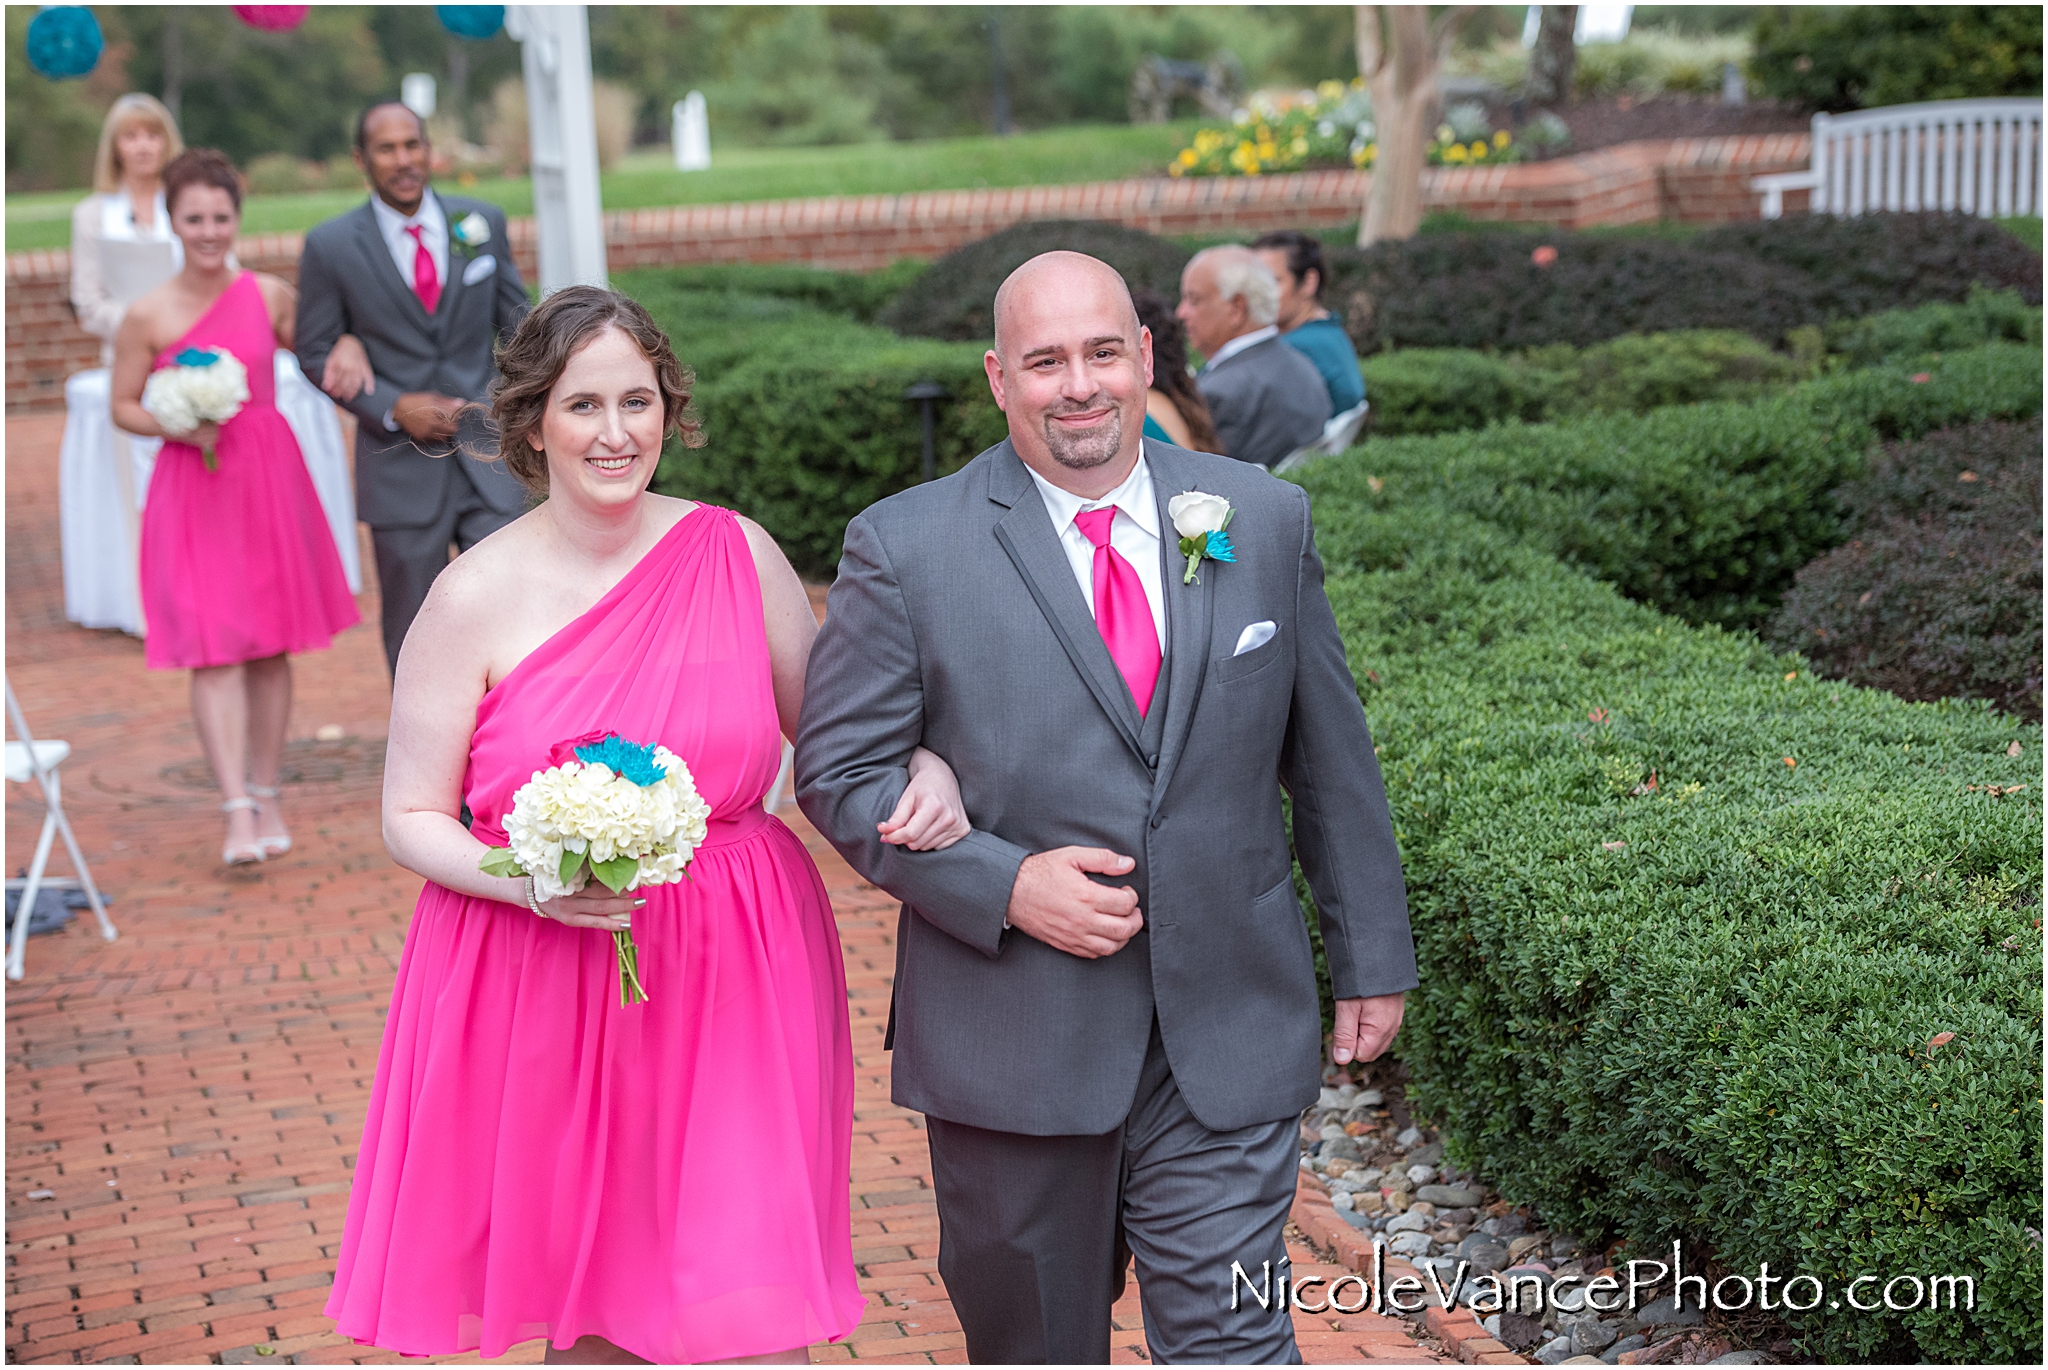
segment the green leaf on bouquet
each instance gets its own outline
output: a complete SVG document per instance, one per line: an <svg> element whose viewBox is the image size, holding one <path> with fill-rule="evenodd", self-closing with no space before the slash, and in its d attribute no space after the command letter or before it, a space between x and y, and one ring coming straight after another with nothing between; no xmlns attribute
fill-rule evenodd
<svg viewBox="0 0 2048 1370"><path fill-rule="evenodd" d="M585 856L585 852L564 850L558 872L558 881L566 887L571 885L577 872L583 863Z"/></svg>
<svg viewBox="0 0 2048 1370"><path fill-rule="evenodd" d="M513 855L509 848L488 848L480 863L480 868L484 873L501 877L522 877L529 874Z"/></svg>
<svg viewBox="0 0 2048 1370"><path fill-rule="evenodd" d="M618 856L608 861L592 863L593 874L609 889L615 894L623 890L633 877L637 869L638 859L633 856Z"/></svg>

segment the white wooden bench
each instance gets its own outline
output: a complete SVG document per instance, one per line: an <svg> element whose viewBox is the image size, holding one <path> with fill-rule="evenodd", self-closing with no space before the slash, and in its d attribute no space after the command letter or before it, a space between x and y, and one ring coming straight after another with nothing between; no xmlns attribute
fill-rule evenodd
<svg viewBox="0 0 2048 1370"><path fill-rule="evenodd" d="M1750 187L1763 193L1762 218L1780 218L1786 190L1811 190L1810 211L1850 216L1879 211L1943 210L1987 217L2032 216L2040 213L2042 101L2021 99L1981 99L1932 102L1813 117L1810 170L1753 177Z"/></svg>

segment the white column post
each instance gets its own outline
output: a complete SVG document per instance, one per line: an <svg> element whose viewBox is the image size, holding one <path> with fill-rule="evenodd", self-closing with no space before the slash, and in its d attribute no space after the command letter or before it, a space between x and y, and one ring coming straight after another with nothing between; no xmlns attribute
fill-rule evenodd
<svg viewBox="0 0 2048 1370"><path fill-rule="evenodd" d="M513 5L506 8L506 32L520 42L531 137L531 169L536 227L539 286L542 296L570 284L609 285L594 122L587 10L584 5Z"/></svg>

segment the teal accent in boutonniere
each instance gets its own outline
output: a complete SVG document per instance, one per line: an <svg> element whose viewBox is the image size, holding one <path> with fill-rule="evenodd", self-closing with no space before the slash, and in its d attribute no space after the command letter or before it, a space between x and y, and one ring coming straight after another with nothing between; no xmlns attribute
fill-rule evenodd
<svg viewBox="0 0 2048 1370"><path fill-rule="evenodd" d="M1185 537L1179 540L1178 548L1188 561L1183 584L1197 584L1201 580L1197 569L1204 559L1233 564L1236 560L1234 548L1226 532L1220 528L1196 537ZM1234 515L1234 507L1223 516L1225 529Z"/></svg>
<svg viewBox="0 0 2048 1370"><path fill-rule="evenodd" d="M450 227L450 245L464 261L472 260L479 249L490 242L491 236L489 221L480 213L473 211Z"/></svg>

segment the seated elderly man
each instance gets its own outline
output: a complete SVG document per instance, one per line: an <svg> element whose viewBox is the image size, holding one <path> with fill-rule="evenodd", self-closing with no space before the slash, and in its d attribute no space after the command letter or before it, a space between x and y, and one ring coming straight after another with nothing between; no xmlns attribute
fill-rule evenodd
<svg viewBox="0 0 2048 1370"><path fill-rule="evenodd" d="M1208 359L1196 382L1212 413L1222 450L1233 458L1268 467L1320 437L1332 410L1329 394L1313 361L1280 340L1276 325L1281 291L1275 274L1250 248L1233 245L1205 249L1191 260L1182 274L1182 299L1176 314L1186 325L1190 340Z"/></svg>

